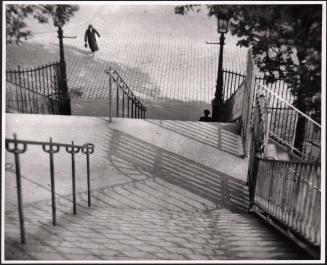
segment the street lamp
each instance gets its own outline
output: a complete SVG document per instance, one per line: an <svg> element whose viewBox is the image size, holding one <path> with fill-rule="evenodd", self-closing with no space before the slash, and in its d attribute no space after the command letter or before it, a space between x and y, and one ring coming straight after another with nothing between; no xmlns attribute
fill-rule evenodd
<svg viewBox="0 0 327 265"><path fill-rule="evenodd" d="M213 121L221 121L222 119L221 107L223 102L223 71L222 67L223 63L223 47L225 43L224 42L225 39L224 34L228 32L229 20L228 16L220 15L218 17L218 33L220 33L220 48L218 66L218 71L217 76L216 87L215 96L211 103L212 103L212 115Z"/></svg>
<svg viewBox="0 0 327 265"><path fill-rule="evenodd" d="M64 54L63 37L64 39L63 32L63 28L62 30L63 23L59 17L58 16L54 16L54 24L58 29L59 46L60 58L60 63L59 61L60 69L59 85L60 87L60 101L59 114L66 115L71 115L71 104L69 95L68 90L67 79L66 68L66 64Z"/></svg>

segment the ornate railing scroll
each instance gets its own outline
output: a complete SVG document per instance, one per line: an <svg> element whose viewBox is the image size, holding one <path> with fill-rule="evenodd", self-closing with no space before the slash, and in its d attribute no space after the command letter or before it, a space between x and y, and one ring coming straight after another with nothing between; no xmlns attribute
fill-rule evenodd
<svg viewBox="0 0 327 265"><path fill-rule="evenodd" d="M90 143L87 143L81 146L79 145L75 145L73 141L72 144L67 144L57 143L53 142L51 137L49 142L42 142L32 141L18 140L15 133L13 139L5 139L6 150L9 152L14 154L15 158L15 166L17 189L18 207L21 239L21 243L25 244L26 240L25 231L24 220L24 216L22 194L21 178L20 155L26 152L28 145L38 145L42 146L43 151L49 154L49 160L51 187L51 194L52 216L53 225L57 225L56 214L56 195L55 178L55 172L54 155L58 153L62 147L66 149L66 151L72 155L72 173L73 207L73 214L76 214L76 194L75 171L75 160L74 156L81 150L81 153L86 155L87 171L87 182L88 202L88 206L91 207L90 174L90 161L89 155L94 153L94 145Z"/></svg>

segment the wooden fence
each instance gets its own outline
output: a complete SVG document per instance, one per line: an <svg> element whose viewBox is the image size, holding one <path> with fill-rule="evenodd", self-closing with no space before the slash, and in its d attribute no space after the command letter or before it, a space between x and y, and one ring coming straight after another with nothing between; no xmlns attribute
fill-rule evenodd
<svg viewBox="0 0 327 265"><path fill-rule="evenodd" d="M254 200L254 204L289 228L295 233L300 235L315 246L320 245L321 241L320 231L321 225L321 191L320 182L321 178L320 165L314 163L282 161L277 161L256 157L257 167L255 191Z"/></svg>

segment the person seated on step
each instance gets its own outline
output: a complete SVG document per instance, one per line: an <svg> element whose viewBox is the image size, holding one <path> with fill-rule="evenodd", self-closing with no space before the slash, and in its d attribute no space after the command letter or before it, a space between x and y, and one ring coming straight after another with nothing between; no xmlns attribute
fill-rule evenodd
<svg viewBox="0 0 327 265"><path fill-rule="evenodd" d="M205 109L204 112L204 116L200 117L199 121L210 122L212 122L212 117L209 117L210 111L207 109Z"/></svg>

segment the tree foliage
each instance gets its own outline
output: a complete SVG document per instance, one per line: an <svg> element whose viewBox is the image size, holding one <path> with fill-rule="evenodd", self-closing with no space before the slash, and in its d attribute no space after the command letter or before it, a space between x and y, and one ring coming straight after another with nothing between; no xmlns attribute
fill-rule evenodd
<svg viewBox="0 0 327 265"><path fill-rule="evenodd" d="M258 68L263 75L267 83L272 83L278 78L284 79L288 84L295 98L294 104L302 111L311 115L315 120L320 121L321 69L322 13L322 5L313 4L311 5L206 5L208 16L213 16L217 17L224 15L230 17L230 32L240 38L237 45L245 47L251 47L255 62ZM190 11L199 12L201 9L201 5L175 6L175 13L180 14L185 14Z"/></svg>
<svg viewBox="0 0 327 265"><path fill-rule="evenodd" d="M75 12L79 10L79 5L34 5L12 4L6 4L6 40L10 43L14 42L17 44L21 43L21 39L27 39L32 36L32 32L28 28L25 22L27 18L33 18L37 20L40 24L49 23L50 17L54 26L64 26L73 16Z"/></svg>

